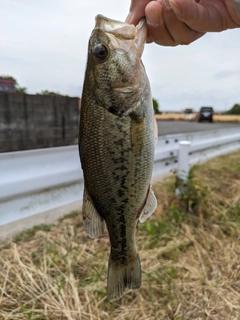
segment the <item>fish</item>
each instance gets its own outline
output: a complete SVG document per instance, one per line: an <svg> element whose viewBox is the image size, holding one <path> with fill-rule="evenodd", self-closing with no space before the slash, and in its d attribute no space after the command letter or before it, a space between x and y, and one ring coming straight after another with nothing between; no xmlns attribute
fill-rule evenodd
<svg viewBox="0 0 240 320"><path fill-rule="evenodd" d="M107 297L110 302L120 299L126 290L140 290L142 280L140 259L136 244L136 231L139 220L142 223L153 214L157 206L157 201L150 183L153 169L155 147L157 136L150 85L145 69L141 59L147 34L145 18L141 19L137 26L110 19L98 14L95 19L96 23L89 40L87 60L82 96L80 116L79 143L79 151L84 180L84 186L82 212L83 226L87 234L92 238L97 238L104 235L105 225L107 228L111 246L108 264L107 283Z"/></svg>

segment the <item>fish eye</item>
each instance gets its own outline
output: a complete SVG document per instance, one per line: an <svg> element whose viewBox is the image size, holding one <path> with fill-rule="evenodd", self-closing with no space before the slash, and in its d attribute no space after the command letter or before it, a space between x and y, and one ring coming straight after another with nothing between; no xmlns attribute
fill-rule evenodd
<svg viewBox="0 0 240 320"><path fill-rule="evenodd" d="M108 57L109 53L109 52L108 48L104 45L102 44L97 45L94 49L93 52L93 53L96 59L103 62Z"/></svg>

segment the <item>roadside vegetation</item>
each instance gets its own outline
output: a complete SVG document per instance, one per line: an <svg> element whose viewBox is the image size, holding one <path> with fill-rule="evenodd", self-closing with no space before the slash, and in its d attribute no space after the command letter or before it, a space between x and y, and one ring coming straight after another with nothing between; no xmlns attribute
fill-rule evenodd
<svg viewBox="0 0 240 320"><path fill-rule="evenodd" d="M185 194L180 198L175 197L175 178L174 174L153 186L158 199L158 207L154 215L143 224L139 224L137 235L137 244L142 262L143 278L142 288L138 291L126 292L121 300L113 303L108 302L106 296L107 266L109 250L109 241L106 233L105 237L95 240L88 238L83 230L79 212L74 212L50 226L42 225L22 233L0 244L0 319L53 320L94 319L130 320L240 320L240 151L228 155L220 156L203 165L192 167L189 181L185 188Z"/></svg>
<svg viewBox="0 0 240 320"><path fill-rule="evenodd" d="M232 108L225 113L225 114L232 115L240 115L240 104L234 104Z"/></svg>
<svg viewBox="0 0 240 320"><path fill-rule="evenodd" d="M157 120L179 120L196 121L198 117L197 115L198 113L191 108L186 108L183 112L169 113L171 112L165 113L157 112L155 111L155 116ZM220 113L214 113L213 117L213 121L216 122L240 122L240 104L234 104L228 111ZM154 110L155 110L155 106L154 105ZM154 103L154 98L153 101Z"/></svg>
<svg viewBox="0 0 240 320"><path fill-rule="evenodd" d="M156 114L155 116L156 120L181 120L192 121L196 121L196 114L192 114L194 115L191 117L183 113L164 113L160 114ZM233 122L239 123L240 121L240 115L226 114L214 114L213 119L214 122Z"/></svg>

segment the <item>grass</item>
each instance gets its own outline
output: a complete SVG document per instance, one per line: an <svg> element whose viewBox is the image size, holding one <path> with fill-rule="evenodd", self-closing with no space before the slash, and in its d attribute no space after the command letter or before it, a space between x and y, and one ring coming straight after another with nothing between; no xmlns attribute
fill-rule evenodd
<svg viewBox="0 0 240 320"><path fill-rule="evenodd" d="M32 228L26 230L19 233L15 236L14 235L13 241L16 243L22 241L28 241L32 239L36 232L40 230L48 232L52 229L51 228L52 225L45 224L41 224L36 226L35 226Z"/></svg>
<svg viewBox="0 0 240 320"><path fill-rule="evenodd" d="M143 224L139 224L137 232L137 244L142 261L143 277L142 288L138 291L126 292L121 300L110 304L106 298L107 265L109 250L108 236L93 240L87 237L83 230L80 213L74 212L50 226L44 225L38 226L7 241L0 244L0 319L55 320L85 319L138 320L240 320L240 151L232 154L219 157L201 166L192 167L189 181L185 186L185 194L176 199L175 192L176 183L174 175L156 184L154 188L159 204L155 214Z"/></svg>

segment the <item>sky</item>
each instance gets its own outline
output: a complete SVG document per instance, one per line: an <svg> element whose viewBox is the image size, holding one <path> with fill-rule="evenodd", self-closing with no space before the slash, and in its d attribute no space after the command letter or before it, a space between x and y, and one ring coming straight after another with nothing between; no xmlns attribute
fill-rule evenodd
<svg viewBox="0 0 240 320"><path fill-rule="evenodd" d="M16 78L21 87L27 87L28 94L34 94L43 90L57 91L65 95L81 97L86 63L88 41L95 24L95 15L100 14L116 20L124 21L128 13L130 0L86 0L0 0L0 75L10 75ZM149 78L153 96L158 102L162 111L181 111L186 108L192 108L197 111L201 106L213 106L215 110L220 112L228 110L236 103L240 103L240 29L226 30L221 33L209 33L195 42L187 46L165 47L154 44L146 44L142 59Z"/></svg>

